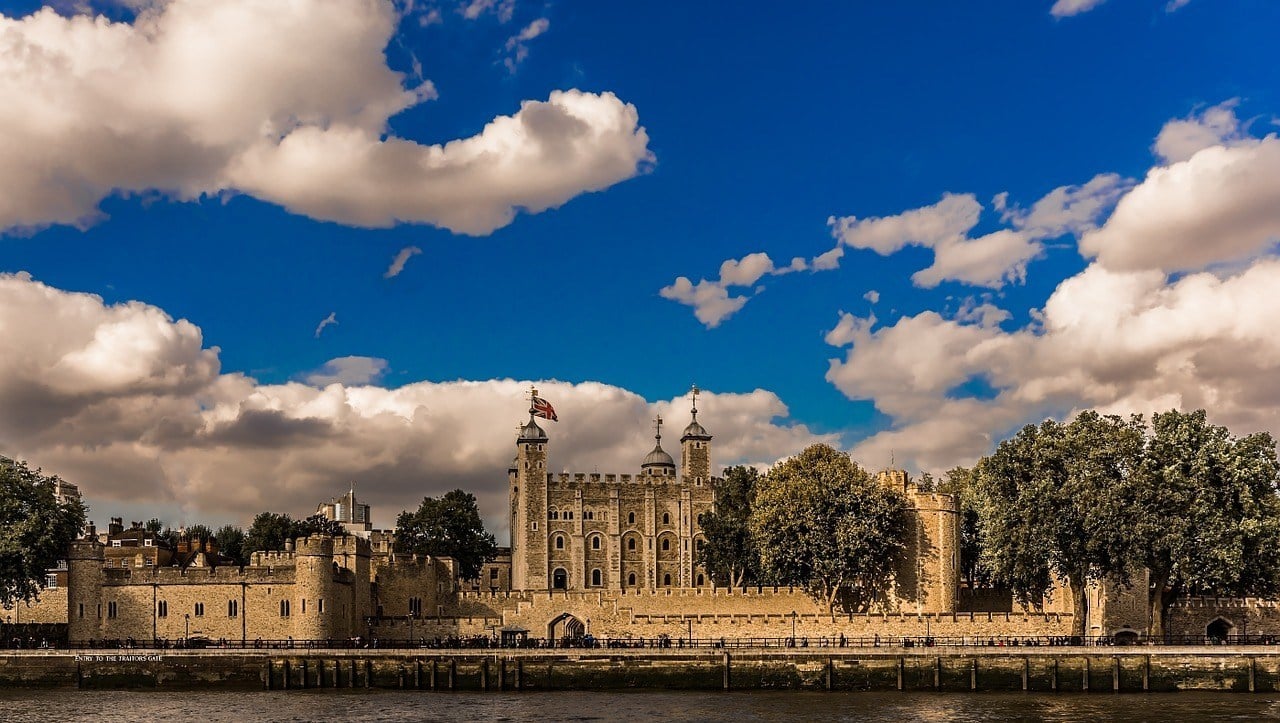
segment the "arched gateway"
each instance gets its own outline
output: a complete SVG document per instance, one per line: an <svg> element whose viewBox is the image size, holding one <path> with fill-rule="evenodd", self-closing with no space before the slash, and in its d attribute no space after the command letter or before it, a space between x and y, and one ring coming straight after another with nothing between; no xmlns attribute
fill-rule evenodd
<svg viewBox="0 0 1280 723"><path fill-rule="evenodd" d="M548 625L547 632L548 640L559 640L565 638L578 639L585 635L585 626L580 620L571 614L566 612L553 619Z"/></svg>

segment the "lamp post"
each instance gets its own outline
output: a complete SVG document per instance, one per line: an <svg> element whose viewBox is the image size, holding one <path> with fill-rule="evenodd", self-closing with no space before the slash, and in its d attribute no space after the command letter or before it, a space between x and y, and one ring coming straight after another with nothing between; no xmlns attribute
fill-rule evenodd
<svg viewBox="0 0 1280 723"><path fill-rule="evenodd" d="M188 613L184 615L185 632L184 637L185 639L189 640L190 637L189 632L189 624L190 614Z"/></svg>
<svg viewBox="0 0 1280 723"><path fill-rule="evenodd" d="M414 647L413 636L414 638L414 613L411 611L409 615L410 632L409 641L410 647Z"/></svg>
<svg viewBox="0 0 1280 723"><path fill-rule="evenodd" d="M795 645L796 633L797 612L793 610L792 615L792 626L791 645L794 646Z"/></svg>
<svg viewBox="0 0 1280 723"><path fill-rule="evenodd" d="M686 618L688 632L688 636L689 646L692 647L693 645L692 630L692 618Z"/></svg>

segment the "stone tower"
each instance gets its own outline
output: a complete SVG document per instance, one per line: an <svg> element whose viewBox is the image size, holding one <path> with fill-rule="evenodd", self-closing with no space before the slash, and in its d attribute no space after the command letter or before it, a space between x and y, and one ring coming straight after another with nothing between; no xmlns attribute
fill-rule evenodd
<svg viewBox="0 0 1280 723"><path fill-rule="evenodd" d="M903 613L949 613L957 610L959 583L960 511L957 496L922 490L912 482L904 469L889 469L875 475L878 483L903 495L908 503L907 533L903 558L894 576L897 603Z"/></svg>
<svg viewBox="0 0 1280 723"><path fill-rule="evenodd" d="M680 440L682 450L680 475L683 482L690 485L701 486L709 483L711 478L710 459L710 443L712 436L697 420L696 402L699 391L695 384L691 392L693 403L691 412L692 421L685 429Z"/></svg>
<svg viewBox="0 0 1280 723"><path fill-rule="evenodd" d="M510 492L512 509L510 530L512 551L512 588L518 590L548 588L548 540L545 528L547 517L547 434L535 421L531 413L528 423L521 427L518 436L514 471L510 475Z"/></svg>
<svg viewBox="0 0 1280 723"><path fill-rule="evenodd" d="M340 611L334 609L333 605L340 605L334 559L334 538L324 535L313 535L295 540L295 593L292 600L290 613L293 635L296 639L317 640L346 636L346 630L336 630L334 623L340 616Z"/></svg>
<svg viewBox="0 0 1280 723"><path fill-rule="evenodd" d="M103 567L104 561L103 547L95 539L71 541L68 555L68 641L84 641L100 637L102 621L102 591L105 575Z"/></svg>

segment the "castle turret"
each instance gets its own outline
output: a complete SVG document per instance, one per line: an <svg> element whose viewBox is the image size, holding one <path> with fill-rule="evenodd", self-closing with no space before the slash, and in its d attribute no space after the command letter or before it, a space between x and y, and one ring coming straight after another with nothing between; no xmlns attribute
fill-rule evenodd
<svg viewBox="0 0 1280 723"><path fill-rule="evenodd" d="M73 641L85 641L101 637L102 613L102 590L105 574L103 569L104 559L103 547L95 538L71 541L67 558L68 566L67 578L68 594L68 640Z"/></svg>
<svg viewBox="0 0 1280 723"><path fill-rule="evenodd" d="M289 612L294 638L302 640L321 640L345 636L346 630L335 630L335 622L340 616L332 607L339 603L338 586L335 571L333 538L325 535L313 535L295 540L295 559L296 563L294 593Z"/></svg>
<svg viewBox="0 0 1280 723"><path fill-rule="evenodd" d="M548 437L543 429L536 423L531 408L529 421L519 429L514 474L509 474L511 506L512 586L516 590L548 589L547 571L548 561L546 521L547 517L547 470L546 466Z"/></svg>
<svg viewBox="0 0 1280 723"><path fill-rule="evenodd" d="M697 420L698 411L696 405L697 396L700 391L695 384L691 391L693 402L691 413L692 417L690 424L685 428L681 438L681 478L685 483L700 486L710 482L710 444L712 436Z"/></svg>
<svg viewBox="0 0 1280 723"><path fill-rule="evenodd" d="M654 424L655 428L655 447L642 461L641 468L644 473L663 476L675 474L675 464L672 458L661 446L661 426L663 421L660 415L655 418Z"/></svg>

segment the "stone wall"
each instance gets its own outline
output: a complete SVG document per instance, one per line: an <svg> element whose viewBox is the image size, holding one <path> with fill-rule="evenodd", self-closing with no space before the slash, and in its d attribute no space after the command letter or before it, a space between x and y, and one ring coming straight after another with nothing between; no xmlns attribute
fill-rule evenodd
<svg viewBox="0 0 1280 723"><path fill-rule="evenodd" d="M1280 636L1280 603L1273 600L1230 598L1190 597L1179 600L1166 613L1166 630L1168 634L1178 636L1203 636L1211 623L1220 619L1229 625L1229 635L1263 635Z"/></svg>
<svg viewBox="0 0 1280 723"><path fill-rule="evenodd" d="M14 623L67 623L67 591L65 587L42 589L37 599L33 601L20 602L11 606L0 607L0 617Z"/></svg>

